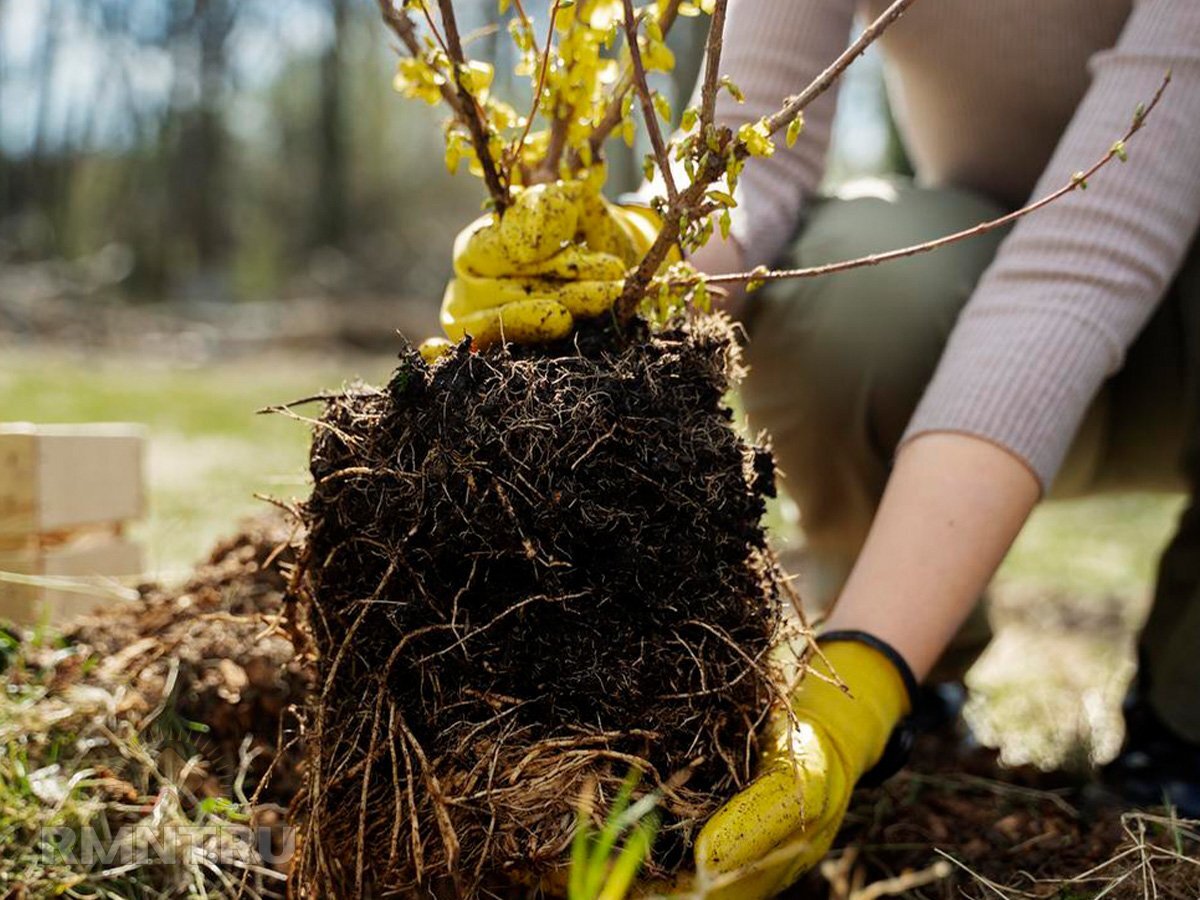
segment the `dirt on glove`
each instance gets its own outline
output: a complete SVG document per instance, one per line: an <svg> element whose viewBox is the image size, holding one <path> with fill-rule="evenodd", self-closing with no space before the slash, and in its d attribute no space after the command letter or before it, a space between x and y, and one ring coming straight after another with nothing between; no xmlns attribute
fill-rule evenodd
<svg viewBox="0 0 1200 900"><path fill-rule="evenodd" d="M781 627L782 576L769 555L761 520L775 481L770 452L739 437L723 396L740 371L737 343L727 319L705 317L685 326L626 342L597 325L564 344L542 349L498 348L477 354L465 342L431 368L408 349L389 384L379 389L357 385L327 400L310 455L314 489L302 512L308 538L299 561L297 645L310 659L318 682L307 717L305 782L292 810L300 830L291 887L297 896L481 896L503 884L534 879L562 864L585 791L599 823L630 770L642 771L640 792L661 790L664 822L648 871L664 876L686 864L697 827L751 777L756 733L777 687L766 657Z"/></svg>

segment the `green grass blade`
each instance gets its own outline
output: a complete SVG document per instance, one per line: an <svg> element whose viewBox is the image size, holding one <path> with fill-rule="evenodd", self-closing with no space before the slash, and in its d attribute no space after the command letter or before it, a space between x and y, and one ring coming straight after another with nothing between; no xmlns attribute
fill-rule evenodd
<svg viewBox="0 0 1200 900"><path fill-rule="evenodd" d="M655 813L651 813L636 825L612 867L608 879L595 900L623 900L628 894L638 874L649 855L658 827L658 818Z"/></svg>

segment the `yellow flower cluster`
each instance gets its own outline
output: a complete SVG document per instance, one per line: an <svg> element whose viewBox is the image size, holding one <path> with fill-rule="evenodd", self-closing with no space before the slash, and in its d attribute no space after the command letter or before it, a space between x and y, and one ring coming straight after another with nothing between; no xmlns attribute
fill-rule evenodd
<svg viewBox="0 0 1200 900"><path fill-rule="evenodd" d="M437 105L442 99L441 89L448 82L441 71L442 67L430 59L413 57L400 59L393 84L394 88L408 98L421 100L431 105Z"/></svg>
<svg viewBox="0 0 1200 900"><path fill-rule="evenodd" d="M424 14L431 33L423 35L421 55L399 61L394 85L405 96L434 105L463 88L477 104L488 132L488 150L510 184L521 184L526 174L539 169L552 147L559 164L558 175L580 178L600 161L592 159L592 136L615 102L622 116L615 132L634 144L633 93L629 88L629 49L617 49L623 29L624 7L622 0L558 0L549 4L555 18L547 46L541 46L535 27L518 2L498 0L500 13L511 16L507 29L517 53L516 75L528 79L531 86L530 112L523 115L491 95L494 70L487 62L466 61L455 74L425 0L404 0L403 9ZM659 22L670 0L658 0L638 8L640 53L647 72L670 72L676 63ZM453 118L445 127L446 167L456 172L464 159L477 175L481 170L465 123ZM711 8L713 0L685 0L678 9L681 15L698 15ZM666 98L656 92L653 105L664 120L670 121L672 111Z"/></svg>

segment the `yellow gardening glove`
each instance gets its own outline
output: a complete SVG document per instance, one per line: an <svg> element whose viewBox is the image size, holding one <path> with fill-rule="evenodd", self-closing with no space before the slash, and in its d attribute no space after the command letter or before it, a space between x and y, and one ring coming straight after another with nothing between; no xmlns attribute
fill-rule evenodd
<svg viewBox="0 0 1200 900"><path fill-rule="evenodd" d="M422 345L422 353L431 360L468 334L478 349L505 339L523 344L561 339L572 332L576 318L597 317L609 309L620 295L625 276L653 244L662 223L650 208L618 206L607 201L591 183L573 181L539 185L520 190L503 216L484 215L459 234L454 245L454 277L446 288L441 311L441 324L449 340L434 339Z"/></svg>
<svg viewBox="0 0 1200 900"><path fill-rule="evenodd" d="M779 710L768 725L758 778L713 815L701 831L695 847L698 886L716 888L705 896L711 900L756 900L775 896L820 862L842 824L856 782L879 761L896 724L911 708L911 684L883 652L858 641L838 640L821 646L833 670L850 690L850 695L813 673L806 676L791 701L794 720ZM817 673L830 676L829 668L817 658L812 664Z"/></svg>

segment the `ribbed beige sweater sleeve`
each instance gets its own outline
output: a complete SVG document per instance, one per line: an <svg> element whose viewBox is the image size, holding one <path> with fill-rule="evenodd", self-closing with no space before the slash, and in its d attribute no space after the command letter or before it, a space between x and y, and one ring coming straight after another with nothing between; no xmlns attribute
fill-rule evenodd
<svg viewBox="0 0 1200 900"><path fill-rule="evenodd" d="M855 10L854 0L729 0L721 72L729 77L744 93L745 101L739 104L728 91L720 91L716 112L718 121L735 128L778 111L785 97L805 88L847 45ZM748 268L774 261L795 230L804 198L814 192L823 175L837 92L831 89L807 109L804 137L788 150L780 139L778 152L773 157L748 160L736 191L739 204L732 213L732 235L742 249ZM699 85L692 105L699 106Z"/></svg>
<svg viewBox="0 0 1200 900"><path fill-rule="evenodd" d="M933 431L969 433L999 443L1026 461L1046 488L1051 484L1088 406L1104 380L1121 367L1126 350L1150 316L1182 262L1200 221L1200 0L1142 0L1135 7L1116 46L1092 57L1092 83L1034 193L1038 197L1066 183L1074 172L1096 160L1128 126L1137 104L1151 96L1169 67L1174 80L1147 125L1128 145L1129 162L1110 165L1087 186L1021 222L1008 238L959 319L936 374L909 427L906 438Z"/></svg>

